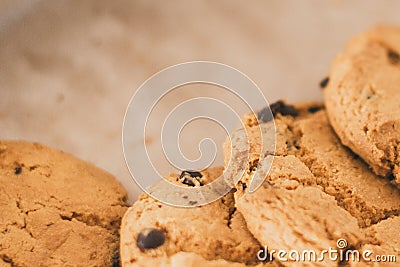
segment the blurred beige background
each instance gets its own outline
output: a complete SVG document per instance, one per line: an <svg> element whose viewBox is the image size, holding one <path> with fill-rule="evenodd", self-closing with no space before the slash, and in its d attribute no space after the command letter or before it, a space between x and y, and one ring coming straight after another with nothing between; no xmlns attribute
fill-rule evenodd
<svg viewBox="0 0 400 267"><path fill-rule="evenodd" d="M326 76L331 59L341 49L348 38L378 23L390 23L400 25L400 1L294 1L230 1L226 0L210 1L39 1L18 1L0 0L0 139L23 139L41 142L76 155L105 169L117 176L128 189L133 201L139 191L130 177L124 162L121 142L122 122L127 105L135 90L151 75L170 65L193 60L209 60L228 64L242 71L255 81L263 91L270 102L282 98L295 102L322 99L318 86L319 81ZM150 150L157 151L159 136L155 133L147 139ZM189 151L192 144L191 138L186 138L182 145ZM212 128L193 130L193 132L210 134ZM153 152L154 161L162 160L164 156Z"/></svg>

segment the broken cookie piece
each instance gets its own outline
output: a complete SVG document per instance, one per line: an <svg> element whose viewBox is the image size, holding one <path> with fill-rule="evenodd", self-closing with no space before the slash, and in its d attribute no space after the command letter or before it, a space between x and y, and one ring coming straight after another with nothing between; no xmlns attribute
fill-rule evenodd
<svg viewBox="0 0 400 267"><path fill-rule="evenodd" d="M321 251L330 247L336 248L337 239L345 239L350 249L376 245L374 238L379 239L378 235L374 236L370 230L368 235L364 235L367 230L386 221L399 218L400 210L400 191L387 180L380 178L372 172L364 162L343 146L331 128L323 106L312 104L299 104L294 107L298 112L298 117L277 115L274 120L256 125L252 119L245 118L248 139L240 138L241 130L233 132L224 147L225 162L236 162L240 160L231 157L230 149L239 150L249 144L251 157L248 159L247 168L236 187L235 198L237 209L244 217L249 230L262 245L275 250L294 250L311 249ZM254 162L259 162L262 143L258 133L259 128L264 132L276 129L276 148L273 154L274 159L268 174L268 166L261 164L254 171ZM266 173L264 183L252 194L242 186L250 181L255 172ZM388 240L380 239L379 247L384 250L391 245ZM328 265L337 266L339 262L329 261L319 263L324 266ZM315 105L318 109L314 110Z"/></svg>

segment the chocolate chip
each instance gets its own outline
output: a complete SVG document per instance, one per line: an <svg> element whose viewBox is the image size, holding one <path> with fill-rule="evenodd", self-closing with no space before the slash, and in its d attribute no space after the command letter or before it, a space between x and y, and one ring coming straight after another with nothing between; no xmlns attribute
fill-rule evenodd
<svg viewBox="0 0 400 267"><path fill-rule="evenodd" d="M320 83L321 84L319 84L321 89L323 89L328 85L330 78L328 77L324 78Z"/></svg>
<svg viewBox="0 0 400 267"><path fill-rule="evenodd" d="M271 105L270 106L271 111L274 116L278 114L280 114L284 116L294 116L292 117L298 116L298 111L293 107L295 106L285 104L283 101L279 100Z"/></svg>
<svg viewBox="0 0 400 267"><path fill-rule="evenodd" d="M298 116L298 112L295 108L294 106L285 104L282 100L280 100L276 102L270 105L269 110L270 108L271 112L270 113L267 107L263 109L257 114L258 121L259 120L263 122L267 122L272 120L271 113L274 117L278 114L280 114L284 116L291 116L295 117Z"/></svg>
<svg viewBox="0 0 400 267"><path fill-rule="evenodd" d="M203 175L199 172L197 171L185 170L181 172L180 178L186 177L184 176L189 175L191 175L189 176L193 178L197 177L201 178L202 176Z"/></svg>
<svg viewBox="0 0 400 267"><path fill-rule="evenodd" d="M184 184L189 185L187 186L192 186L192 187L196 186L195 181L193 179L195 178L189 178L185 177L182 182Z"/></svg>
<svg viewBox="0 0 400 267"><path fill-rule="evenodd" d="M196 201L189 201L189 205L195 205L199 202Z"/></svg>
<svg viewBox="0 0 400 267"><path fill-rule="evenodd" d="M22 173L22 167L21 166L17 166L14 171L15 174L18 175Z"/></svg>
<svg viewBox="0 0 400 267"><path fill-rule="evenodd" d="M392 50L389 50L387 55L388 55L389 62L392 64L398 64L400 61L400 55L396 52Z"/></svg>
<svg viewBox="0 0 400 267"><path fill-rule="evenodd" d="M247 188L247 184L246 183L242 183L242 190L245 190Z"/></svg>
<svg viewBox="0 0 400 267"><path fill-rule="evenodd" d="M13 262L8 256L4 255L3 254L2 259L5 263L13 263Z"/></svg>
<svg viewBox="0 0 400 267"><path fill-rule="evenodd" d="M197 171L192 171L186 170L181 172L179 179L182 183L187 185L190 186L200 186L204 185L202 181L201 182L202 175L201 173Z"/></svg>
<svg viewBox="0 0 400 267"><path fill-rule="evenodd" d="M272 120L273 118L273 114L271 114L271 112L267 109L269 108L265 108L263 109L257 113L257 117L259 121L266 122L268 122Z"/></svg>
<svg viewBox="0 0 400 267"><path fill-rule="evenodd" d="M137 238L137 245L141 250L152 249L156 248L164 244L165 240L165 233L161 230L153 228L144 228L139 234Z"/></svg>
<svg viewBox="0 0 400 267"><path fill-rule="evenodd" d="M35 166L31 166L29 167L29 171L32 171L36 169L37 168L39 167L36 165Z"/></svg>
<svg viewBox="0 0 400 267"><path fill-rule="evenodd" d="M322 109L324 107L320 106L312 106L308 108L308 112L311 113L315 113Z"/></svg>

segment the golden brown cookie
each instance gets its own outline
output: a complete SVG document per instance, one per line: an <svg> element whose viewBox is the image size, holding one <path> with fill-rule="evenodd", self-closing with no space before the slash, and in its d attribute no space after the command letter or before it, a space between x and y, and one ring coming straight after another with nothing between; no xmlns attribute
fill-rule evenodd
<svg viewBox="0 0 400 267"><path fill-rule="evenodd" d="M238 211L242 213L249 230L261 244L275 250L297 250L312 249L319 252L330 247L338 249L337 242L342 238L348 243L344 249L360 249L370 246L376 246L385 251L391 251L394 243L384 236L373 233L372 229L384 224L392 218L398 220L400 212L400 191L386 179L381 178L370 171L367 165L354 154L343 146L331 128L325 111L321 105L302 105L290 106L282 102L274 113L275 121L266 121L258 125L257 120L254 116L248 116L243 119L246 125L250 147L250 157L246 171L238 185L235 194L235 201ZM256 172L265 172L259 153L261 140L257 130L259 126L262 132L272 131L275 122L276 136L276 151L271 153L273 158L272 167L261 187L253 193L249 193L248 185ZM241 129L231 134L232 146L237 148L245 145L246 137ZM328 265L337 266L339 260L332 261L325 257L325 261L312 263L323 266ZM225 147L225 157L230 158L230 144L227 140ZM281 108L288 111L289 107L297 112L281 112ZM262 122L262 110L257 116Z"/></svg>
<svg viewBox="0 0 400 267"><path fill-rule="evenodd" d="M389 176L395 183L400 184L400 73L400 27L378 26L352 39L342 53L338 55L332 64L328 80L322 85L325 85L324 92L326 108L331 123L342 143L353 151L368 163L376 174L383 176Z"/></svg>
<svg viewBox="0 0 400 267"><path fill-rule="evenodd" d="M260 249L260 245L247 229L242 214L236 210L232 191L222 198L207 205L193 208L187 208L168 206L144 194L139 199L127 212L123 219L121 229L121 262L123 267L134 266L193 266L253 266L261 263L257 258L257 254ZM223 168L214 168L200 172L202 176L201 182L207 184L221 175ZM183 179L179 179L179 175L171 174L164 179L183 186L197 186Z"/></svg>
<svg viewBox="0 0 400 267"><path fill-rule="evenodd" d="M126 198L127 194L125 190L113 176L93 166L70 155L39 144L19 141L0 141L0 265L21 267L28 266L118 266L118 245L120 220L127 208Z"/></svg>

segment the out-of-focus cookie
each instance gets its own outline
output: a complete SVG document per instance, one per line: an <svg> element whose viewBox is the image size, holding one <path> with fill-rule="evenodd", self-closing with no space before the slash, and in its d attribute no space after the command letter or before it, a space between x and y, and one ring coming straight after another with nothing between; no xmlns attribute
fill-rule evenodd
<svg viewBox="0 0 400 267"><path fill-rule="evenodd" d="M331 67L329 78L324 84L325 103L330 122L343 144L348 147L367 162L376 174L383 176L391 176L395 183L400 184L400 44L400 27L378 26L361 35L357 36L350 41L344 51L336 57Z"/></svg>
<svg viewBox="0 0 400 267"><path fill-rule="evenodd" d="M275 250L296 251L313 250L320 252L328 248L338 249L337 240L344 239L347 243L343 250L352 248L359 249L367 245L376 246L384 250L388 247L388 242L373 235L369 229L391 218L397 219L400 213L400 191L387 180L379 177L370 171L367 165L354 154L342 146L329 124L325 111L322 105L309 105L289 106L297 111L290 114L275 112L275 120L258 124L256 117L248 116L244 118L250 146L250 156L246 172L238 184L235 194L235 200L238 211L242 213L249 230L262 245ZM273 159L271 169L261 187L252 193L248 192L248 185L256 172L265 173L264 166L260 160L260 152L261 137L258 133L258 129L265 133L274 129L273 122L276 130L276 150L272 153ZM237 147L233 150L243 151L237 146L246 146L243 130L239 130L231 134L232 144L227 141L224 152L227 159L231 154L231 145ZM324 261L311 262L312 265L328 265L337 266L339 259L332 261L325 256ZM259 115L262 121L262 110Z"/></svg>
<svg viewBox="0 0 400 267"><path fill-rule="evenodd" d="M32 143L16 141L0 141L0 265L13 266L119 266L118 248L120 220L127 208L126 198L127 194L123 187L109 174L93 166L70 155L36 143Z"/></svg>
<svg viewBox="0 0 400 267"><path fill-rule="evenodd" d="M205 206L190 208L175 207L164 204L144 194L140 196L139 200L128 210L123 219L121 229L121 262L123 267L134 266L215 266L242 266L262 264L256 256L260 249L260 245L247 229L246 224L241 213L236 210L232 191L222 198ZM210 183L221 175L223 168L213 168L201 172L202 178L202 184ZM200 186L183 179L179 179L179 175L171 174L164 179L182 186Z"/></svg>

